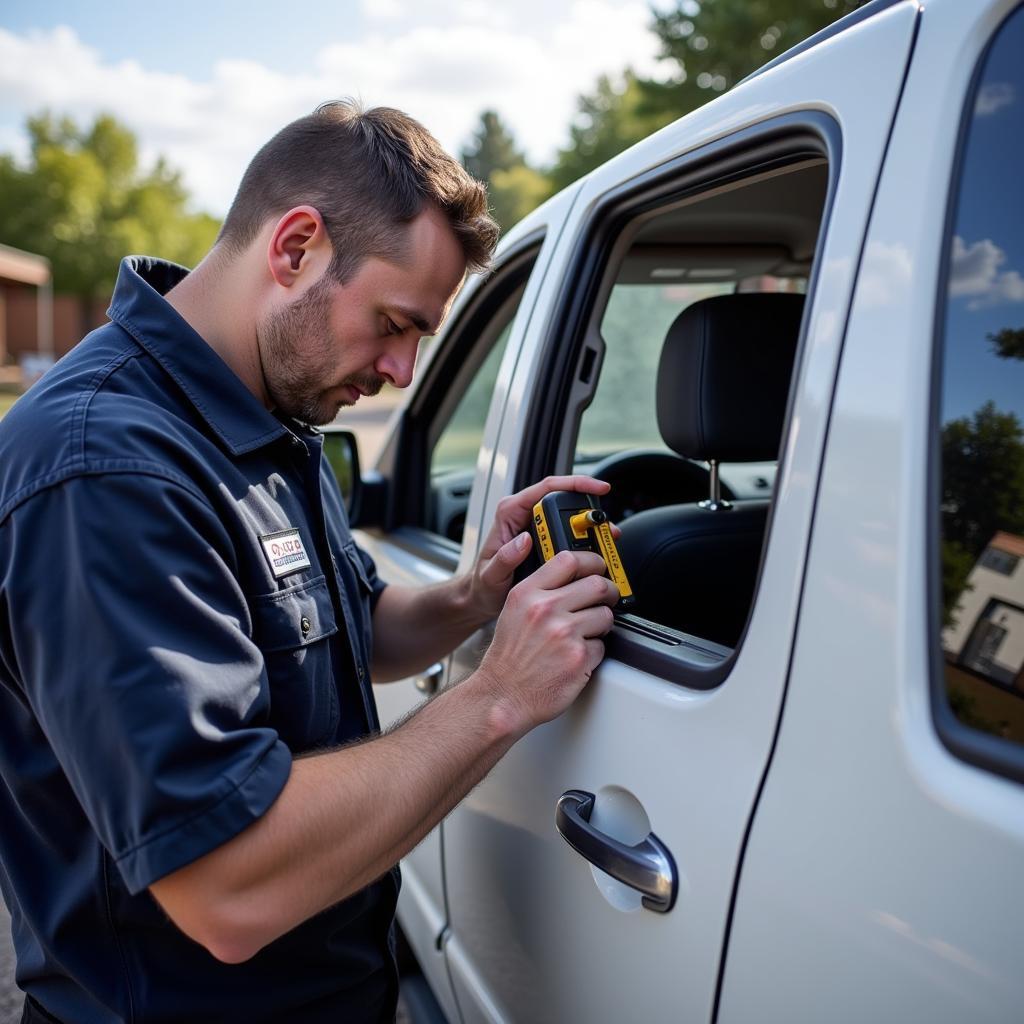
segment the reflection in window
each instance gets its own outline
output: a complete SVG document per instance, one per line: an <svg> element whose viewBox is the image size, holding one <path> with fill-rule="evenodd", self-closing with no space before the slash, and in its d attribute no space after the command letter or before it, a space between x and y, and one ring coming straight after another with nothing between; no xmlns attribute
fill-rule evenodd
<svg viewBox="0 0 1024 1024"><path fill-rule="evenodd" d="M1024 194L1019 185L1019 169L1024 159L1024 73L1019 57L1024 50L1024 11L1020 10L1005 23L986 59L967 136L950 253L950 276L946 311L941 416L942 493L941 498L942 644L949 704L963 725L1024 744L1024 501Z"/></svg>

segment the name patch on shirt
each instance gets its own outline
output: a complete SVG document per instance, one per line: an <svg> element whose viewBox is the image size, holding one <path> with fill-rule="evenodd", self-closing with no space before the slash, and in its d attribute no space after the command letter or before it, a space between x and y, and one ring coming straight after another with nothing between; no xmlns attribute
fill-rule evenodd
<svg viewBox="0 0 1024 1024"><path fill-rule="evenodd" d="M260 537L261 543L275 578L280 578L291 573L305 569L311 565L298 530L292 529Z"/></svg>

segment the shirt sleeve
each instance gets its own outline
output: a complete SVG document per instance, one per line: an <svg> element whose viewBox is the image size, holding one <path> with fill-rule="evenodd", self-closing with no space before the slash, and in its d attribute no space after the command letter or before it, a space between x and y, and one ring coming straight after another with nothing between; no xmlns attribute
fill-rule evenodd
<svg viewBox="0 0 1024 1024"><path fill-rule="evenodd" d="M37 495L10 515L0 550L0 575L12 583L8 610L17 670L27 699L82 808L133 893L224 843L264 814L282 790L291 770L291 753L272 728L262 725L269 707L269 687L261 653L253 641L247 604L236 580L229 538L210 505L189 487L155 475L124 473L75 477Z"/></svg>

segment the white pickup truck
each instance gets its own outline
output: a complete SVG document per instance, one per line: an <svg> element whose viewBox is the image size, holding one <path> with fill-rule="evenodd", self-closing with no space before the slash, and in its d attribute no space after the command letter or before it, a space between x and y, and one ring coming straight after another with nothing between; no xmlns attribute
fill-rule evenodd
<svg viewBox="0 0 1024 1024"><path fill-rule="evenodd" d="M1024 187L1024 8L1015 0L875 0L721 96L591 173L520 223L502 243L493 275L469 283L391 425L390 441L359 489L358 535L388 580L427 583L467 568L501 497L552 472L587 471L614 484L604 508L623 527L621 549L639 604L613 628L605 661L572 710L526 737L405 861L399 921L439 1009L450 1023L1024 1021ZM424 676L377 688L382 721L393 721L469 671L489 637L485 630Z"/></svg>

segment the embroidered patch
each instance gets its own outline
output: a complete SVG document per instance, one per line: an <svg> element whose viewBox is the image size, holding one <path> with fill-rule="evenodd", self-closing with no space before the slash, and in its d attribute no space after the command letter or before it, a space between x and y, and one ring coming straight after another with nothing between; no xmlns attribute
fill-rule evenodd
<svg viewBox="0 0 1024 1024"><path fill-rule="evenodd" d="M275 578L280 578L284 576L310 567L311 563L306 553L298 529L292 529L260 537L261 543Z"/></svg>

